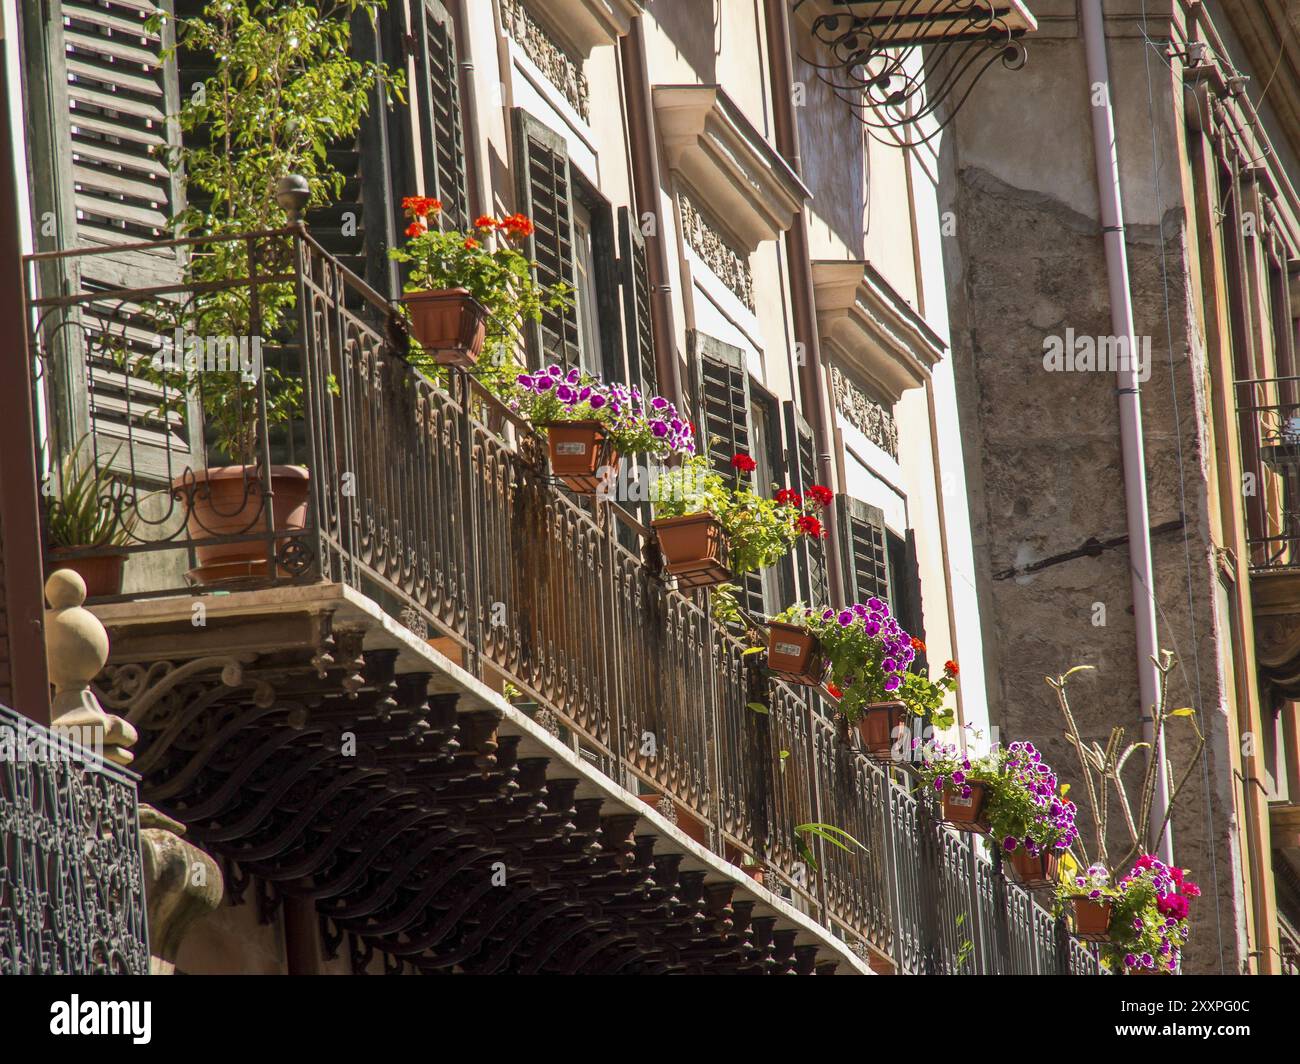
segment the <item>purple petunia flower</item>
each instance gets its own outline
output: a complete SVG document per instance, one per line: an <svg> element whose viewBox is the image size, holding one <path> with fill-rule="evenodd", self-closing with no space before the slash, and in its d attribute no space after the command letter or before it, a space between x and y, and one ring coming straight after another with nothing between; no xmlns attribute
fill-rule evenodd
<svg viewBox="0 0 1300 1064"><path fill-rule="evenodd" d="M1003 849L1007 852L1012 852L1017 848L1018 842L1016 837L1009 835L1004 838L1002 843Z"/></svg>
<svg viewBox="0 0 1300 1064"><path fill-rule="evenodd" d="M901 685L902 681L899 675L895 674L888 677L885 681L883 685L885 691L890 692L896 691Z"/></svg>
<svg viewBox="0 0 1300 1064"><path fill-rule="evenodd" d="M603 395L597 393L590 396L589 404L593 410L600 409L604 407L607 401Z"/></svg>
<svg viewBox="0 0 1300 1064"><path fill-rule="evenodd" d="M535 385L536 389L539 393L548 391L552 389L554 385L554 378L549 376L538 377Z"/></svg>
<svg viewBox="0 0 1300 1064"><path fill-rule="evenodd" d="M841 627L847 627L853 622L854 618L852 611L845 609L838 613L837 620Z"/></svg>

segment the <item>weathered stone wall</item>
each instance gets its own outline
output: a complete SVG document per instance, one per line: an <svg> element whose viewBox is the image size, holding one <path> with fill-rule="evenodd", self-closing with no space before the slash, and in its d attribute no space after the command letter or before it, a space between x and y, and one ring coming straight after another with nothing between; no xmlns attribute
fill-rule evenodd
<svg viewBox="0 0 1300 1064"><path fill-rule="evenodd" d="M1111 372L1050 372L1044 368L1044 341L1053 335L1104 336L1112 333L1105 261L1096 197L1087 83L1081 39L1067 32L1032 41L1026 70L994 74L961 114L944 147L945 181L940 208L956 211L957 232L946 244L953 345L985 637L990 712L1004 739L1031 737L1082 799L1078 765L1045 677L1082 664L1096 667L1071 679L1072 702L1085 737L1102 742L1117 723L1136 739L1141 729L1129 556L1126 545L1094 547L1127 534L1115 375ZM1206 889L1186 963L1188 971L1239 970L1245 953L1230 769L1220 659L1229 652L1214 615L1216 572L1208 526L1204 406L1205 368L1199 338L1189 337L1190 308L1185 219L1174 151L1174 110L1169 79L1153 78L1154 108L1150 113L1140 37L1111 41L1136 334L1151 337L1152 373L1141 389L1151 525L1176 525L1153 540L1160 645L1179 655L1170 693L1173 704L1198 707L1212 738L1205 772L1188 784L1174 828L1176 857ZM1187 763L1187 744L1175 735L1169 749L1176 768ZM1164 166L1153 173L1153 139Z"/></svg>

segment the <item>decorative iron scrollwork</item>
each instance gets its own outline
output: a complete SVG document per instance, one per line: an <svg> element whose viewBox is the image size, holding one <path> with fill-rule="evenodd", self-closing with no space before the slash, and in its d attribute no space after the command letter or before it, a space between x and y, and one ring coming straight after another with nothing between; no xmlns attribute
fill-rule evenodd
<svg viewBox="0 0 1300 1064"><path fill-rule="evenodd" d="M1024 30L1010 24L1007 5L997 0L900 0L896 3L842 3L834 13L819 15L812 24L812 37L830 53L830 62L819 62L806 55L800 56L855 114L873 137L889 144L897 140L877 136L877 131L912 129L912 143L926 143L950 123L984 73L997 62L1010 71L1022 68L1028 55L1020 38ZM933 118L935 127L926 131L926 123ZM923 64L918 49L925 49Z"/></svg>

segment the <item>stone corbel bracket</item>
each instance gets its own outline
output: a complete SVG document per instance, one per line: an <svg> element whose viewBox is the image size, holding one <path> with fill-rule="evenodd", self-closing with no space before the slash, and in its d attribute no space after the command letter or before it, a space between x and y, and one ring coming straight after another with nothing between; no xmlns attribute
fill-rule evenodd
<svg viewBox="0 0 1300 1064"><path fill-rule="evenodd" d="M901 299L870 263L854 260L842 261L818 261L813 264L815 303L821 339L832 360L851 377L855 378L893 406L909 388L924 386L947 346L914 309Z"/></svg>
<svg viewBox="0 0 1300 1064"><path fill-rule="evenodd" d="M586 60L596 47L614 44L630 31L632 19L641 13L642 7L640 0L547 0L546 5L540 5L548 27L560 33L579 58Z"/></svg>
<svg viewBox="0 0 1300 1064"><path fill-rule="evenodd" d="M771 147L718 85L657 85L653 90L656 122L671 168L685 180L714 218L724 221L729 232L750 255L765 241L774 239L789 228L811 194L784 159Z"/></svg>

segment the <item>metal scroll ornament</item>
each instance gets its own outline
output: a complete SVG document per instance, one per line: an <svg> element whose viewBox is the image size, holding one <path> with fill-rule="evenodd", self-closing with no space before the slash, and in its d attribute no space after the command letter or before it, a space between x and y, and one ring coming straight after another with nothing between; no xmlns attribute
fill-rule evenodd
<svg viewBox="0 0 1300 1064"><path fill-rule="evenodd" d="M812 25L812 38L826 48L821 62L802 57L841 100L848 104L873 137L884 143L898 144L898 136L881 137L878 131L916 129L909 142L922 144L936 136L955 116L983 74L997 62L1010 71L1022 68L1028 56L1020 37L1024 30L1008 25L1004 0L894 0L888 3L838 3L835 13L819 15Z"/></svg>

